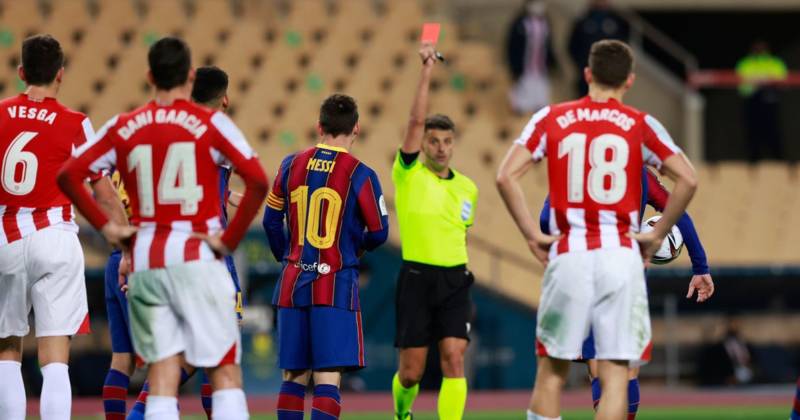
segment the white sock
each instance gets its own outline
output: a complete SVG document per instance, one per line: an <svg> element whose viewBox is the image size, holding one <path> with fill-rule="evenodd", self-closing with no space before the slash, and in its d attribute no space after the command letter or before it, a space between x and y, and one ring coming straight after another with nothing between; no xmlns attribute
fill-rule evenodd
<svg viewBox="0 0 800 420"><path fill-rule="evenodd" d="M559 420L563 419L560 416L555 418L547 417L539 415L536 414L529 410L527 410L527 420Z"/></svg>
<svg viewBox="0 0 800 420"><path fill-rule="evenodd" d="M42 367L41 371L43 378L43 382L40 400L40 413L42 420L69 420L71 417L71 398L72 400L71 387L67 365L63 363L51 363Z"/></svg>
<svg viewBox="0 0 800 420"><path fill-rule="evenodd" d="M0 393L0 411L4 419L13 420L24 420L26 415L26 395L21 370L21 363L14 361L0 361Z"/></svg>
<svg viewBox="0 0 800 420"><path fill-rule="evenodd" d="M179 415L177 398L173 397L153 395L148 395L145 411L145 420L179 420Z"/></svg>
<svg viewBox="0 0 800 420"><path fill-rule="evenodd" d="M237 388L225 389L213 392L212 397L212 420L245 420L249 419L249 414L245 395L242 389Z"/></svg>

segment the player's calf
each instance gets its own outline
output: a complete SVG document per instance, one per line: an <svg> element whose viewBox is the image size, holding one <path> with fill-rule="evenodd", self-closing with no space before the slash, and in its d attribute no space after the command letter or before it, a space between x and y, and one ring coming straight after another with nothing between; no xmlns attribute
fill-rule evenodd
<svg viewBox="0 0 800 420"><path fill-rule="evenodd" d="M245 420L249 418L249 414L245 395L242 389L242 380L241 367L237 364L226 364L217 367L208 369L208 374L213 392L211 397L213 410L212 415L212 419L217 420Z"/></svg>
<svg viewBox="0 0 800 420"><path fill-rule="evenodd" d="M555 419L560 418L560 402L561 392L566 382L566 378L569 371L569 361L544 356L539 358L538 366L534 390L532 395L531 402L529 409L529 418L538 419Z"/></svg>
<svg viewBox="0 0 800 420"><path fill-rule="evenodd" d="M602 393L598 407L596 417L597 420L614 420L622 418L626 418L628 395L628 361L620 361L600 360L598 363L598 372L601 383Z"/></svg>

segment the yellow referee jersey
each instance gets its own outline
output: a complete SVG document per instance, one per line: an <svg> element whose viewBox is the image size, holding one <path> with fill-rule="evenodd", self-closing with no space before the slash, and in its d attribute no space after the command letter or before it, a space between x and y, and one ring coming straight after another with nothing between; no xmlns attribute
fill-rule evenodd
<svg viewBox="0 0 800 420"><path fill-rule="evenodd" d="M442 267L451 267L466 264L468 260L466 244L466 230L473 224L477 200L478 190L474 182L461 173L451 169L453 176L448 179L442 179L423 165L419 157L406 166L399 150L393 165L392 178L396 191L395 197L403 260Z"/></svg>

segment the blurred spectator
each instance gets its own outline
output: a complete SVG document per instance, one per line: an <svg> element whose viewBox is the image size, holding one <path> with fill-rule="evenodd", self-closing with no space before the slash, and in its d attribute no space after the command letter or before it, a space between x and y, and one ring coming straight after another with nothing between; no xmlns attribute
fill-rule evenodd
<svg viewBox="0 0 800 420"><path fill-rule="evenodd" d="M741 335L739 320L731 318L726 323L725 332L721 340L704 349L699 360L698 371L701 384L706 385L719 385L723 384L732 385L748 384L753 381L754 374L750 348Z"/></svg>
<svg viewBox="0 0 800 420"><path fill-rule="evenodd" d="M511 25L507 39L507 61L514 83L509 95L511 105L515 112L522 114L534 112L550 103L550 84L548 72L555 64L555 57L552 46L550 25L546 16L546 2L542 0L526 0L522 9Z"/></svg>
<svg viewBox="0 0 800 420"><path fill-rule="evenodd" d="M579 96L585 96L588 92L588 86L583 78L583 69L588 66L588 57L591 46L594 42L604 39L616 39L628 42L630 29L627 22L612 10L609 0L591 0L586 14L574 23L569 42L569 53L578 70L577 91Z"/></svg>
<svg viewBox="0 0 800 420"><path fill-rule="evenodd" d="M770 83L787 78L787 69L785 63L778 57L771 54L768 43L761 41L756 41L752 46L749 54L743 58L737 63L736 70L737 74L742 80L739 90L741 95L745 98L745 106L744 111L748 145L748 157L751 162L756 162L762 157L761 153L762 145L766 145L777 159L784 158L783 149L781 143L779 115L779 95L776 88Z"/></svg>

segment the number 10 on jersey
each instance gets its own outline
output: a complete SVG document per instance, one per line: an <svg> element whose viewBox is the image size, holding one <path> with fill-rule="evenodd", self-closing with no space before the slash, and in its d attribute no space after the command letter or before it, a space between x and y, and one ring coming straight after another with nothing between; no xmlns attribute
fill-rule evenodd
<svg viewBox="0 0 800 420"><path fill-rule="evenodd" d="M309 197L308 193L309 187L303 184L290 193L290 202L296 205L296 219L298 223L297 230L298 245L303 246L306 239L309 244L318 249L327 249L332 247L337 236L339 216L342 209L342 199L336 190L326 187L316 189ZM324 217L324 233L320 233L320 224L323 218L322 210L326 210Z"/></svg>

